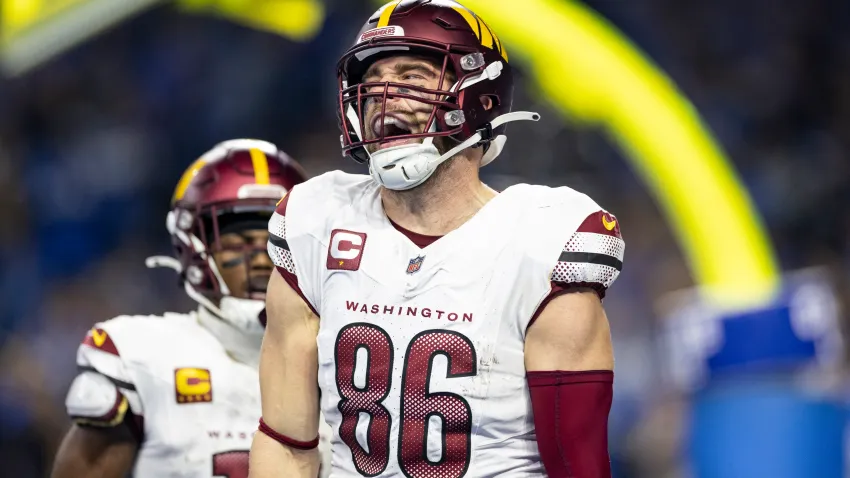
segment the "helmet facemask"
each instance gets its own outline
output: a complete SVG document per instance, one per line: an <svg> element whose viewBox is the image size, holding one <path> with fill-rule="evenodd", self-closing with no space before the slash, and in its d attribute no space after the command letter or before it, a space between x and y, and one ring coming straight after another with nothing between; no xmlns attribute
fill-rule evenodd
<svg viewBox="0 0 850 478"><path fill-rule="evenodd" d="M343 153L362 163L368 162L373 179L389 189L403 190L415 187L427 180L440 164L467 148L483 146L485 151L479 166L486 165L499 154L506 139L503 124L509 121L530 119L536 121L540 115L524 112L510 113L510 93L505 91L504 84L510 84L510 71L496 53L489 53L489 59L478 48L407 37L380 37L355 46L344 55L339 64L338 73L340 89L338 111ZM362 82L363 76L369 66L381 59L392 55L434 58L439 69L438 90L408 83L386 82ZM389 100L395 99L418 103L430 108L428 120L419 132L403 131L393 125L387 126L387 121L396 122L387 111ZM444 138L451 149L439 152L433 143L436 138ZM369 102L378 102L381 108L377 115L369 115ZM458 77L448 86L449 74ZM385 147L376 150L376 145Z"/></svg>
<svg viewBox="0 0 850 478"><path fill-rule="evenodd" d="M228 288L230 297L258 300L265 300L267 283L274 267L267 255L268 223L272 212L238 213L226 212L203 217L203 227L211 233L208 250L212 254L219 272Z"/></svg>
<svg viewBox="0 0 850 478"><path fill-rule="evenodd" d="M240 199L238 203L230 201L210 205L202 209L190 210L176 206L167 216L166 226L171 235L176 257L160 256L149 257L146 263L149 267L169 267L179 272L186 294L216 316L249 335L262 334L265 323L263 312L265 304L265 290L272 267L266 255L267 223L275 207L275 201L267 199ZM254 238L251 244L236 244L231 240L222 240L227 234L245 233L252 230ZM261 235L266 239L258 240Z"/></svg>
<svg viewBox="0 0 850 478"><path fill-rule="evenodd" d="M340 63L340 90L338 116L341 128L343 152L359 162L366 163L377 145L394 141L413 140L422 141L442 137L449 139L448 144L458 144L475 133L466 122L464 109L486 111L478 98L473 98L475 92L465 91L459 86L469 84L469 80L480 75L480 71L466 71L459 69L462 64L475 65L474 57L483 64L483 57L472 48L460 46L448 48L434 41L406 40L384 41L378 49L369 43L351 49ZM435 66L439 73L438 86L434 89L404 82L363 82L367 69L377 61L395 55L401 55L427 59ZM392 110L388 111L387 106L392 100L403 100L410 104L418 104L418 110L429 109L428 118L423 127L417 123L418 132L403 131L386 122L393 123ZM378 104L380 109L379 113L370 115L370 104ZM375 118L377 124L369 124L370 118ZM458 79L457 70L463 73Z"/></svg>
<svg viewBox="0 0 850 478"><path fill-rule="evenodd" d="M188 241L176 234L175 249L188 266L182 273L183 277L196 291L215 304L227 297L264 301L266 285L273 266L266 256L267 225L274 208L274 202L267 200L242 200L237 204L231 203L213 204L191 213L183 209L176 209L177 229L183 229L190 222L189 229L185 231Z"/></svg>

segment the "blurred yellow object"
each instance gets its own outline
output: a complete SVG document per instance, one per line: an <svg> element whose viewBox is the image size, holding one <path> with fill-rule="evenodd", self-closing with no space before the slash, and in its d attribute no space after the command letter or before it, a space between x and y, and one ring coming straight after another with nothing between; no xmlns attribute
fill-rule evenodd
<svg viewBox="0 0 850 478"><path fill-rule="evenodd" d="M0 0L0 66L10 75L22 74L79 43L158 3L165 3L170 0ZM311 40L320 30L326 14L321 0L174 0L186 12L217 14L252 28L267 30L296 41Z"/></svg>
<svg viewBox="0 0 850 478"><path fill-rule="evenodd" d="M733 307L755 305L770 299L776 291L780 279L771 243L764 231L761 219L747 192L690 102L678 91L673 83L612 26L593 12L577 2L560 0L524 0L520 9L514 0L466 0L465 4L486 18L532 66L540 87L567 112L583 122L604 124L631 159L638 172L662 206L668 222L682 246L696 281L717 305Z"/></svg>
<svg viewBox="0 0 850 478"><path fill-rule="evenodd" d="M25 30L36 25L68 8L90 1L91 0L0 0L0 43L4 44L10 39L15 37Z"/></svg>
<svg viewBox="0 0 850 478"><path fill-rule="evenodd" d="M22 74L79 43L164 0L0 0L0 65L6 73L13 75Z"/></svg>
<svg viewBox="0 0 850 478"><path fill-rule="evenodd" d="M267 30L297 41L311 40L320 30L325 17L325 11L323 3L319 0L177 0L177 4L187 11L194 12L214 13L225 17L233 21L252 28Z"/></svg>
<svg viewBox="0 0 850 478"><path fill-rule="evenodd" d="M539 86L567 115L583 123L603 125L624 151L661 206L669 224L683 249L695 280L710 301L719 307L733 308L755 306L770 300L777 292L780 279L777 262L760 217L743 185L692 105L666 76L615 28L590 9L573 0L462 0L463 4L486 19L506 42L532 69Z"/></svg>

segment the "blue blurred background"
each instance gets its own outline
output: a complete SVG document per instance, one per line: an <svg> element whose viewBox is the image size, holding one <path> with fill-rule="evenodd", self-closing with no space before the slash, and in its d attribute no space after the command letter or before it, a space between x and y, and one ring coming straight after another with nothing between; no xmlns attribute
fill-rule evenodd
<svg viewBox="0 0 850 478"><path fill-rule="evenodd" d="M336 92L335 62L377 4L363 0L327 0L319 30L300 39L221 13L158 2L36 65L18 69L9 61L0 82L0 349L0 464L15 477L44 477L68 422L64 415L63 397L75 372L74 353L90 324L121 314L151 314L193 308L170 273L145 269L145 256L171 252L164 224L171 192L183 169L215 143L237 137L255 137L275 142L314 174L333 169L363 171L340 155L335 112ZM481 171L485 181L497 188L520 182L567 185L587 193L619 217L627 245L625 269L606 299L617 355L615 404L611 417L611 453L617 478L843 476L845 377L843 352L802 346L806 336L794 327L788 338L801 351L791 363L767 349L762 365L713 380L694 380L695 369L714 367L736 350L747 350L794 319L794 291L752 320L752 327L722 327L720 343L738 349L689 354L695 367L668 372L683 348L694 352L668 327L690 320L684 310L706 311L698 299L668 295L695 285L684 256L659 207L620 150L613 146L601 129L570 120L537 86L520 58L511 63L520 71L513 108L542 112L543 122L510 126L507 153ZM850 41L850 2L843 0L592 0L583 3L613 24L667 74L689 98L726 153L764 221L783 272L819 267L816 277L788 287L815 287L815 317L825 316L818 333L841 337L850 285ZM774 473L763 463L783 449L776 463L795 462ZM18 0L2 0L6 19ZM715 324L730 316L711 312ZM770 409L762 420L750 412ZM829 462L816 470L808 461ZM757 434L770 422L776 429Z"/></svg>

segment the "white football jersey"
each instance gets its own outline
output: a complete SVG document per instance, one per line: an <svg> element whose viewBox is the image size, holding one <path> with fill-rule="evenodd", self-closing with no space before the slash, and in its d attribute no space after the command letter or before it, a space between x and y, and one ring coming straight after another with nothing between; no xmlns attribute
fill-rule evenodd
<svg viewBox="0 0 850 478"><path fill-rule="evenodd" d="M79 400L85 396L91 397L106 392L96 387L103 382L85 374L95 374L106 378L114 387L114 393L125 398L133 415L142 419L143 440L134 469L134 477L210 477L247 478L250 445L260 417L258 370L232 359L212 333L198 323L197 313L187 314L166 313L164 317L148 316L124 316L94 325L78 351L77 360L81 373L72 385L68 400L69 415L82 423L98 421L94 414L82 415L76 403L93 404L96 400ZM100 416L110 419L111 410Z"/></svg>
<svg viewBox="0 0 850 478"><path fill-rule="evenodd" d="M333 431L331 477L363 476L428 478L545 476L538 452L524 364L524 342L527 327L555 283L591 286L603 293L621 270L624 246L616 219L588 197L571 189L521 185L510 187L491 200L468 222L421 250L390 223L383 210L377 184L367 176L331 172L299 185L281 202L270 223L269 252L279 271L320 317L318 348L321 408Z"/></svg>
<svg viewBox="0 0 850 478"><path fill-rule="evenodd" d="M158 477L205 477L248 478L248 455L261 413L258 372L255 366L238 362L231 357L213 333L198 322L198 314L209 312L202 310L188 314L167 313L163 316L122 316L94 325L77 351L77 361L80 371L71 386L66 403L69 415L81 425L114 426L122 422L128 408L136 418L143 437L133 472L135 478Z"/></svg>

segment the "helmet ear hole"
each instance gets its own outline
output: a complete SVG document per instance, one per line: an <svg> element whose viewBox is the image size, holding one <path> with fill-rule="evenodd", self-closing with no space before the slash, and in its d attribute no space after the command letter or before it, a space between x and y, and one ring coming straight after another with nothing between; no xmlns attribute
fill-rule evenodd
<svg viewBox="0 0 850 478"><path fill-rule="evenodd" d="M486 94L484 95L480 95L479 98L483 107L485 111L489 111L494 108L498 107L499 103L498 102L498 96L494 95Z"/></svg>

